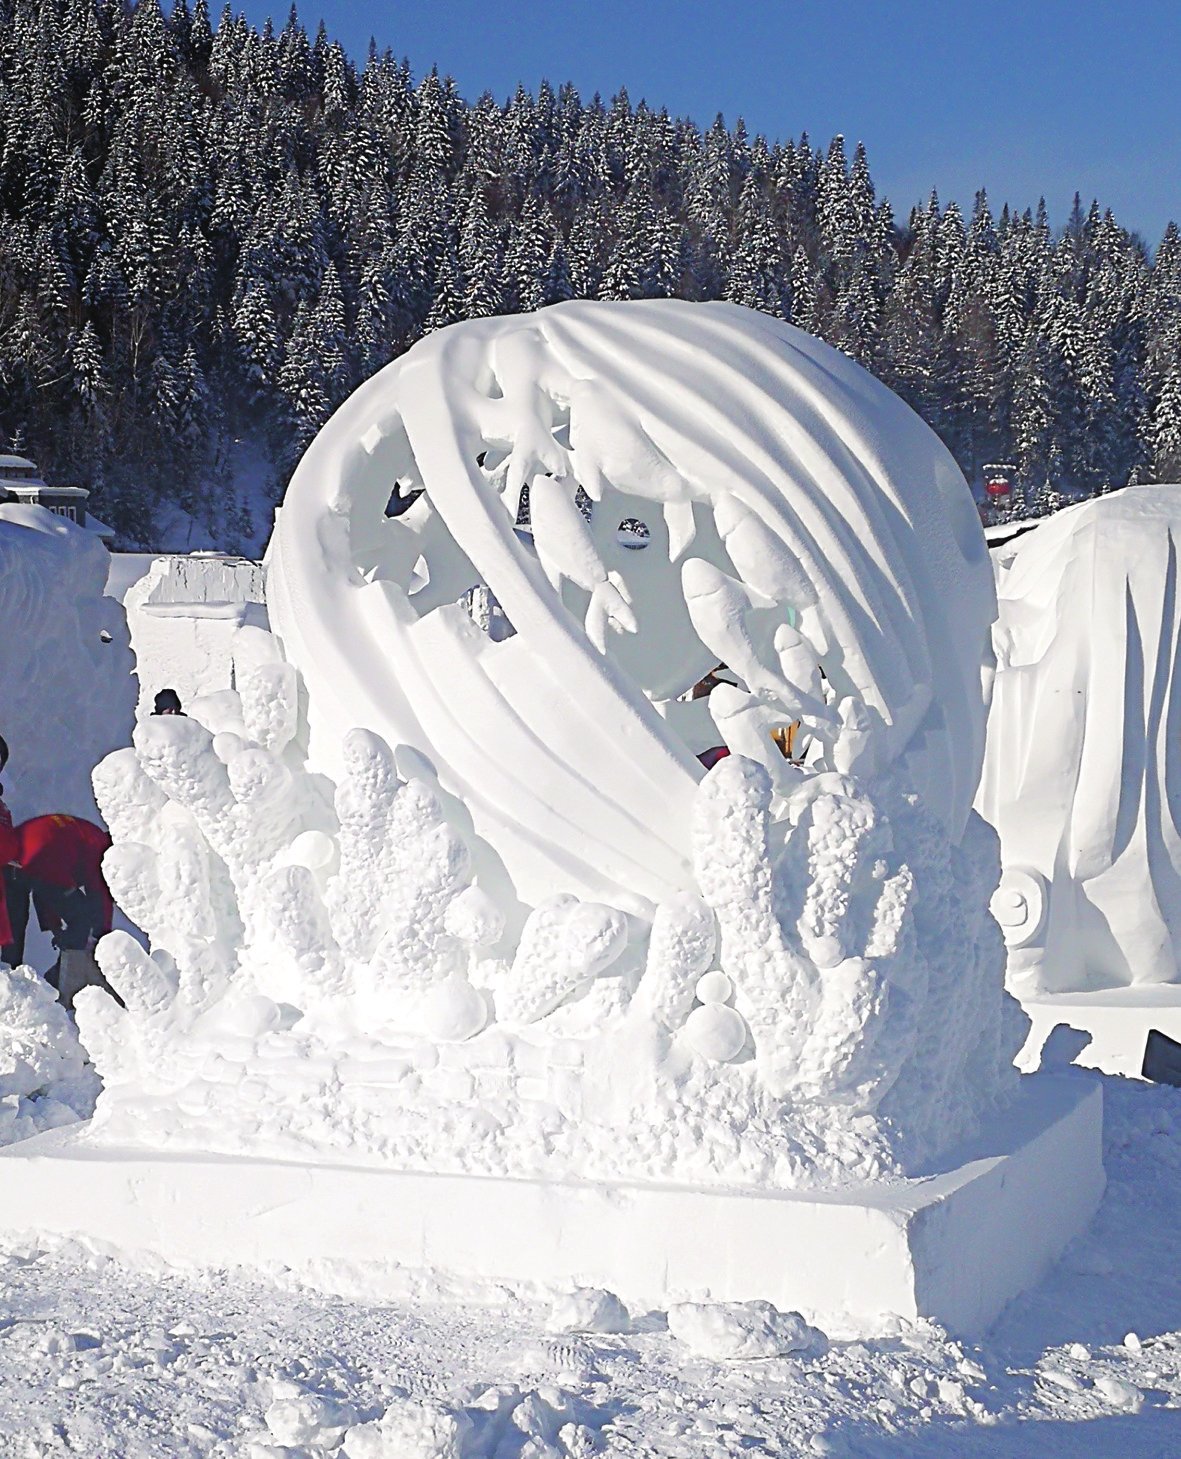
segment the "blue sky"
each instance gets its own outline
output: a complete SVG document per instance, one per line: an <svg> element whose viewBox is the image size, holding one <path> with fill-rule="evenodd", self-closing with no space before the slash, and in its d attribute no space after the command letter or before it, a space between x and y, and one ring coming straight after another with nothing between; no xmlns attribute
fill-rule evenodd
<svg viewBox="0 0 1181 1459"><path fill-rule="evenodd" d="M408 59L417 77L437 63L471 100L487 89L503 99L521 82L533 91L541 79L573 81L585 98L626 86L630 95L707 125L718 111L774 138L804 132L825 142L838 131L867 143L874 180L901 216L933 187L969 207L976 188L984 184L997 211L1005 199L1024 208L1044 193L1055 223L1064 220L1075 189L1113 209L1119 221L1156 243L1169 217L1181 221L1181 4L1176 0L1044 0L932 3L928 0L736 0L707 4L641 0L413 0L385 6L370 0L304 0L299 15L311 30L321 18L356 60L363 60L370 35ZM285 20L288 0L248 0L249 18Z"/></svg>

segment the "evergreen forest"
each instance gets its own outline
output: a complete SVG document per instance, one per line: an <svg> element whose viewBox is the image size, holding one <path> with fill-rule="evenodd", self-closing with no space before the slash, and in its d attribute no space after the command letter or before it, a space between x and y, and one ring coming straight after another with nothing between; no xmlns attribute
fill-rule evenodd
<svg viewBox="0 0 1181 1459"><path fill-rule="evenodd" d="M968 210L934 196L903 219L876 193L864 148L749 136L741 121L701 127L620 94L584 99L570 86L467 101L437 72L415 79L406 63L373 44L362 64L322 31L310 38L293 11L283 27L254 27L227 8L214 24L203 0L162 11L155 0L0 0L0 437L34 456L51 482L91 487L94 507L128 545L150 545L160 512L179 506L226 546L249 535L248 508L232 469L235 443L253 442L266 460L275 497L313 434L358 383L432 329L469 317L529 310L571 297L727 299L784 317L848 353L901 393L944 439L975 486L985 462L1013 461L1018 485L1009 510L1047 512L1068 497L1181 476L1181 235L1172 223L1161 240L1141 240L1098 204L1076 203L1064 227L1052 229L1045 209L995 212L982 191Z"/></svg>

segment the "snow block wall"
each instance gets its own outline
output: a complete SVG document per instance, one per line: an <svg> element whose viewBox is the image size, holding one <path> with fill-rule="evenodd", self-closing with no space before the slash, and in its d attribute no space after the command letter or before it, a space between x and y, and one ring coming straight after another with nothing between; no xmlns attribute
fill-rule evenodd
<svg viewBox="0 0 1181 1459"><path fill-rule="evenodd" d="M138 713L150 714L155 694L164 687L175 687L185 705L195 696L232 688L232 639L240 625L267 626L262 566L244 559L201 554L191 556L162 556L153 561L148 572L129 588L123 600L135 655L139 692Z"/></svg>
<svg viewBox="0 0 1181 1459"><path fill-rule="evenodd" d="M96 536L39 506L0 505L0 733L9 744L11 759L4 776L4 798L16 821L55 811L95 819L96 808L90 782L90 769L111 749L128 741L135 702L135 684L126 623L121 606L104 596L110 556Z"/></svg>
<svg viewBox="0 0 1181 1459"><path fill-rule="evenodd" d="M935 437L862 370L791 328L730 306L579 304L441 331L360 391L323 431L293 481L269 555L273 635L245 626L234 637L234 689L193 701L190 718L142 720L133 743L98 766L94 785L116 842L105 865L118 901L151 938L151 956L117 933L100 943L98 960L127 1007L90 988L77 999L80 1028L105 1082L98 1121L119 1142L306 1157L339 1152L403 1168L780 1188L839 1185L921 1169L1013 1095L1021 1016L1003 990L1004 945L985 908L1000 871L995 837L970 809L985 727L979 668L994 608L991 570L966 487ZM696 702L678 698L723 657L737 683ZM799 720L802 761L784 758L771 731ZM703 740L735 751L705 776L693 755ZM514 631L489 632L488 595ZM386 517L386 502L422 490L406 511Z"/></svg>
<svg viewBox="0 0 1181 1459"><path fill-rule="evenodd" d="M1004 875L993 905L1008 942L1010 983L1022 996L1181 981L1181 696L1177 696L1177 668L1181 651L1181 596L1178 591L1178 544L1181 539L1181 486L1137 486L1064 510L997 553L999 615L994 631L996 672L978 809L1000 832Z"/></svg>

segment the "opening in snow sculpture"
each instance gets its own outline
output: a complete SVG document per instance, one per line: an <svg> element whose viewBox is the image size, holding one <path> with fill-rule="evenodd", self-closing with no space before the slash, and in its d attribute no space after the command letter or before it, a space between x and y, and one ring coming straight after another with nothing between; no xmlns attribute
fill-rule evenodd
<svg viewBox="0 0 1181 1459"><path fill-rule="evenodd" d="M1141 486L1072 507L1008 545L997 559L999 615L994 631L996 671L979 808L1000 833L1004 875L993 904L1008 941L1011 984L1024 995L1173 982L1181 977L1181 700L1175 688L1181 638L1177 546L1181 531L1181 486Z"/></svg>
<svg viewBox="0 0 1181 1459"><path fill-rule="evenodd" d="M985 732L980 666L995 605L990 567L966 486L943 446L901 402L845 358L791 327L730 305L566 303L524 318L472 322L434 334L359 390L312 444L291 485L269 552L269 605L276 636L245 627L236 638L236 691L193 702L190 720L147 720L94 777L116 843L106 863L116 897L152 938L153 955L112 934L98 955L126 1010L95 989L79 997L79 1023L106 1083L99 1118L123 1139L286 1154L345 1149L405 1167L796 1187L919 1169L1013 1091L1020 1016L1002 991L1003 948L985 907L998 873L994 836L971 810ZM798 720L810 744L803 765L786 760L770 732ZM682 697L720 659L739 682L696 702ZM695 753L722 740L735 752L704 777Z"/></svg>

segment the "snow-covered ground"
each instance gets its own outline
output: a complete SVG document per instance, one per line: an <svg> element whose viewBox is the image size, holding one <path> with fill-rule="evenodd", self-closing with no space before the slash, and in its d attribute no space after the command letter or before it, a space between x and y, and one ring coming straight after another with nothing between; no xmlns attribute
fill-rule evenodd
<svg viewBox="0 0 1181 1459"><path fill-rule="evenodd" d="M1181 1201L1181 1091L1106 1079L1108 1191L1093 1227L1042 1284L1010 1307L982 1345L961 1344L926 1326L871 1342L833 1344L823 1356L716 1362L697 1356L668 1332L661 1313L644 1315L629 1334L558 1333L548 1330L551 1306L505 1289L452 1289L408 1277L403 1301L376 1306L356 1292L327 1297L273 1276L135 1269L73 1245L7 1244L0 1261L0 1456L60 1455L301 1459L335 1452L350 1459L530 1459L599 1453L692 1458L737 1454L857 1456L861 1459L1050 1459L1118 1455L1123 1459L1165 1459L1181 1447L1181 1277L1174 1234ZM384 1430L356 1432L391 1410ZM448 1448L449 1418L462 1442Z"/></svg>

